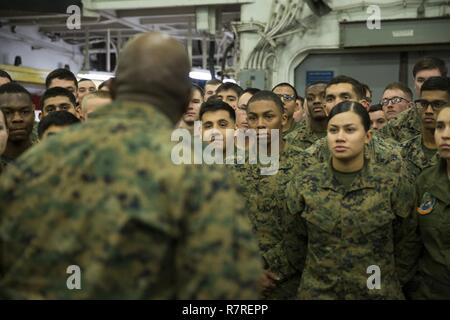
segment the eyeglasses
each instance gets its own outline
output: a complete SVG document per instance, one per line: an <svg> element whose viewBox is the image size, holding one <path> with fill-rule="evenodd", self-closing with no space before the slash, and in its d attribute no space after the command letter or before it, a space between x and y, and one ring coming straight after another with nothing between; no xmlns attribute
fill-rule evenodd
<svg viewBox="0 0 450 320"><path fill-rule="evenodd" d="M431 106L434 111L440 110L443 106L447 104L447 101L440 100L430 101L423 99L417 99L419 100L415 100L414 102L417 108L420 108L424 110L428 108L428 106Z"/></svg>
<svg viewBox="0 0 450 320"><path fill-rule="evenodd" d="M292 101L296 99L296 97L292 95L293 96L286 94L277 94L283 102Z"/></svg>
<svg viewBox="0 0 450 320"><path fill-rule="evenodd" d="M396 96L389 99L387 98L381 100L380 103L381 105L386 106L390 104L395 104L399 103L403 100L407 102L407 103L411 102L406 99L401 97Z"/></svg>

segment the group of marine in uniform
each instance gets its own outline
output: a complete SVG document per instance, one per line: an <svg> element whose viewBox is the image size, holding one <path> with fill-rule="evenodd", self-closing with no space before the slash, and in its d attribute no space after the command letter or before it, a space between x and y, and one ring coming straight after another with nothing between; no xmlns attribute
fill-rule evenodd
<svg viewBox="0 0 450 320"><path fill-rule="evenodd" d="M30 130L15 129L28 116L21 112L33 104L26 90L15 82L0 86L0 134L9 134L5 149L24 149L12 159L2 157L5 168L0 177L0 298L13 299L330 299L450 299L450 81L444 61L432 57L423 58L414 65L415 100L410 89L400 82L387 85L379 105L373 104L370 88L349 76L337 76L330 81L309 84L305 89L304 102L290 83L279 83L271 91L252 88L244 90L234 83L207 82L204 90L192 85L189 75L190 64L183 46L170 37L157 33L144 33L131 40L121 53L114 83L110 88L113 102L104 106L50 138L33 143L32 120ZM269 151L277 144L278 170L271 174L260 174L266 163L252 163L236 154L232 165L176 165L171 160L174 143L170 138L174 129L186 129L194 136L194 121L201 121L203 146L219 145L226 156L226 140L236 139L237 133L256 129L256 142L264 141ZM75 265L81 270L81 289L68 289L68 267ZM243 151L248 151L255 142L248 139ZM57 108L41 120L53 113L68 112L67 108ZM272 141L274 131L281 133Z"/></svg>

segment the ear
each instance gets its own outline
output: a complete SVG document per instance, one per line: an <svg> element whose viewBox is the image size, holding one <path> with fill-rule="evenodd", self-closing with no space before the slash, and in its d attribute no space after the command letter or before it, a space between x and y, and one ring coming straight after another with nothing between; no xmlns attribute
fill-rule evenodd
<svg viewBox="0 0 450 320"><path fill-rule="evenodd" d="M299 99L297 99L296 102L296 106L294 110L294 112L298 112L301 111L302 107L302 106Z"/></svg>
<svg viewBox="0 0 450 320"><path fill-rule="evenodd" d="M285 112L283 113L282 114L282 123L283 127L287 124L288 118L287 114Z"/></svg>
<svg viewBox="0 0 450 320"><path fill-rule="evenodd" d="M39 117L39 120L42 120L43 116L43 111L41 110L38 117Z"/></svg>
<svg viewBox="0 0 450 320"><path fill-rule="evenodd" d="M365 144L367 144L371 141L372 137L372 129L368 130L370 131L367 131L365 139Z"/></svg>
<svg viewBox="0 0 450 320"><path fill-rule="evenodd" d="M80 106L76 106L75 109L79 119L82 120L84 120L84 117Z"/></svg>
<svg viewBox="0 0 450 320"><path fill-rule="evenodd" d="M360 102L367 111L368 111L370 107L370 103L365 99L361 99L363 100L360 100Z"/></svg>

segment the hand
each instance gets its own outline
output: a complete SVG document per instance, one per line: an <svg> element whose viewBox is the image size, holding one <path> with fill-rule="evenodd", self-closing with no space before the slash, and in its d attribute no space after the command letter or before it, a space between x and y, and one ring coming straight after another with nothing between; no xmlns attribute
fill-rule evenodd
<svg viewBox="0 0 450 320"><path fill-rule="evenodd" d="M279 281L280 279L277 275L272 272L268 270L264 270L264 272L260 279L260 284L261 290L263 293L269 291L275 287L276 285L276 281Z"/></svg>

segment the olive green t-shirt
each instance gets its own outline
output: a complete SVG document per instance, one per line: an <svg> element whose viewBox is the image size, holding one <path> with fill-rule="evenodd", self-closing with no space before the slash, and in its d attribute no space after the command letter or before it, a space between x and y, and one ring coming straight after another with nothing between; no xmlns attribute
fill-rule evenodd
<svg viewBox="0 0 450 320"><path fill-rule="evenodd" d="M422 142L422 149L427 160L428 160L429 163L433 157L434 157L437 151L437 149L431 149L427 148Z"/></svg>
<svg viewBox="0 0 450 320"><path fill-rule="evenodd" d="M334 176L339 183L340 184L344 186L347 190L350 187L353 181L358 175L361 171L361 170L354 172L347 172L349 173L344 172L340 172L332 168Z"/></svg>

